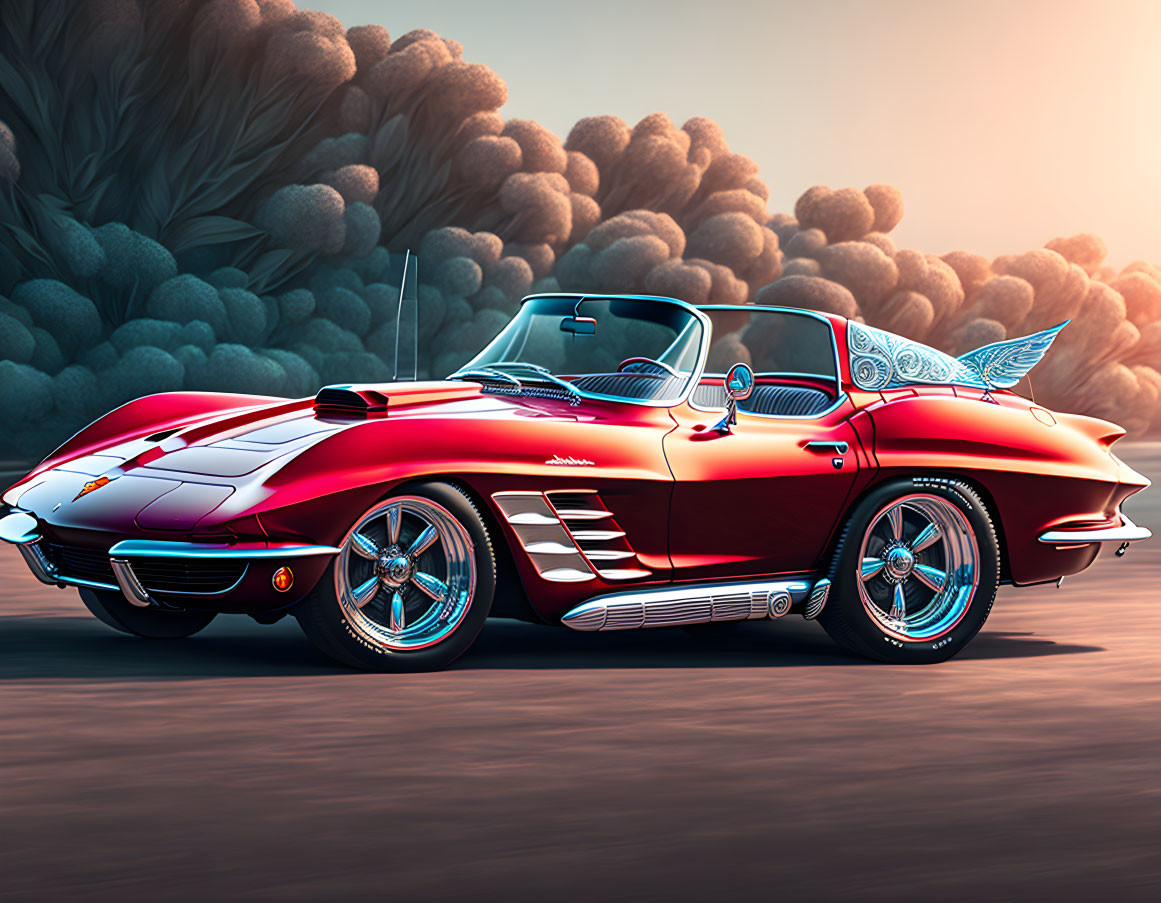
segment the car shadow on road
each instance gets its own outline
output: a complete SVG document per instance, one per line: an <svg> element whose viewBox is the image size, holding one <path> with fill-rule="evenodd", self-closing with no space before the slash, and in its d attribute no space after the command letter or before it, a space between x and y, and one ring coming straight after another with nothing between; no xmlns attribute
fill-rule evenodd
<svg viewBox="0 0 1161 903"><path fill-rule="evenodd" d="M80 617L0 617L0 679L191 680L210 678L316 676L352 673L323 656L307 641L291 618L265 628L241 617L222 617L200 635L181 641L148 641L115 633L92 619ZM587 634L505 620L490 621L470 652L451 667L456 670L678 669L683 668L764 668L843 665L875 667L874 663L842 653L815 624L806 622L758 623L618 633ZM1030 633L984 632L960 655L960 660L1017 658L1105 651L1097 646L1058 643Z"/></svg>
<svg viewBox="0 0 1161 903"><path fill-rule="evenodd" d="M242 617L220 618L203 632L185 640L148 640L121 634L88 617L0 617L0 681L22 679L70 679L158 681L232 677L281 677L351 673L316 650L291 619L266 628Z"/></svg>
<svg viewBox="0 0 1161 903"><path fill-rule="evenodd" d="M832 666L837 665L873 667L877 664L842 652L816 624L795 619L777 623L765 622L714 625L689 629L666 629L585 634L506 621L491 621L470 653L453 665L458 669L710 668ZM959 660L1017 658L1105 651L1099 646L1059 643L1030 633L982 632L960 655Z"/></svg>

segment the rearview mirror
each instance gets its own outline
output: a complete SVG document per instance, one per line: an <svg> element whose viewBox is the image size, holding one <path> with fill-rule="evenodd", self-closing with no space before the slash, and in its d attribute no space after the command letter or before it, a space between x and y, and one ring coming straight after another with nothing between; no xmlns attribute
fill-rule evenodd
<svg viewBox="0 0 1161 903"><path fill-rule="evenodd" d="M739 362L732 366L726 375L724 382L726 391L729 398L735 401L746 400L752 392L754 386L755 378L753 371L747 364Z"/></svg>
<svg viewBox="0 0 1161 903"><path fill-rule="evenodd" d="M597 322L594 318L572 316L563 318L560 324L560 331L581 335L595 335Z"/></svg>
<svg viewBox="0 0 1161 903"><path fill-rule="evenodd" d="M748 398L752 393L755 382L755 377L753 371L747 364L740 362L732 366L724 378L724 386L726 394L726 414L712 429L723 435L730 434L732 426L736 424L737 402Z"/></svg>

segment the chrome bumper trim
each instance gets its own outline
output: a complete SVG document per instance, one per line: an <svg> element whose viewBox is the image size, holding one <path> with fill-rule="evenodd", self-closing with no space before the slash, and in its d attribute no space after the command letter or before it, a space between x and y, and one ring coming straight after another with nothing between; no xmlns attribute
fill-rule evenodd
<svg viewBox="0 0 1161 903"><path fill-rule="evenodd" d="M56 585L59 581L55 576L53 568L35 542L21 543L18 547L32 573L40 582L50 585Z"/></svg>
<svg viewBox="0 0 1161 903"><path fill-rule="evenodd" d="M265 544L249 544L223 545L170 541L136 540L124 540L113 545L108 552L112 556L123 557L202 558L231 558L235 559L292 558L338 554L340 549L332 546L288 544L273 546Z"/></svg>
<svg viewBox="0 0 1161 903"><path fill-rule="evenodd" d="M39 547L39 539L35 541L18 545L19 550L24 558L30 570L39 581L48 585L57 586L67 585L115 591L119 589L117 585L96 581L92 581L60 574L43 553Z"/></svg>
<svg viewBox="0 0 1161 903"><path fill-rule="evenodd" d="M677 626L715 621L758 619L783 616L789 609L786 597L795 605L805 602L829 581L804 578L728 584L703 584L606 594L589 600L571 609L561 618L564 626L586 632Z"/></svg>
<svg viewBox="0 0 1161 903"><path fill-rule="evenodd" d="M338 554L339 549L331 546L296 544L270 545L266 544L219 546L211 544L167 541L127 540L116 543L108 552L115 585L61 574L38 546L41 539L36 518L26 512L14 510L0 519L0 539L16 545L34 576L41 582L53 586L69 585L121 592L129 603L138 607L149 607L156 604L134 571L127 557L154 558L279 559ZM167 595L219 597L236 589L249 570L247 566L228 589L213 593L174 591Z"/></svg>
<svg viewBox="0 0 1161 903"><path fill-rule="evenodd" d="M1053 530L1047 531L1039 536L1039 541L1043 543L1063 545L1064 544L1115 543L1126 543L1140 541L1150 538L1152 534L1149 529L1135 525L1127 516L1121 513L1122 526L1116 527L1069 530Z"/></svg>
<svg viewBox="0 0 1161 903"><path fill-rule="evenodd" d="M121 591L127 602L135 607L148 608L154 604L149 594L139 581L128 561L122 559L110 558L110 565Z"/></svg>
<svg viewBox="0 0 1161 903"><path fill-rule="evenodd" d="M36 541L40 538L38 523L35 517L25 512L14 510L0 519L0 540L10 543L20 545Z"/></svg>

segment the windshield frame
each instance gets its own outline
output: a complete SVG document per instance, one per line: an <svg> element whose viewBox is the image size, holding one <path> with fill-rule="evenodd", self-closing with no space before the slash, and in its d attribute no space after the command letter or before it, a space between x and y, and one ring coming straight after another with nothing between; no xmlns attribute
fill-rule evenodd
<svg viewBox="0 0 1161 903"><path fill-rule="evenodd" d="M527 302L542 299L567 299L579 306L584 300L628 300L656 302L678 307L690 314L699 324L701 328L696 359L680 395L673 398L656 400L628 398L624 396L592 392L577 388L575 392L583 399L656 408L675 408L688 401L695 387L700 384L707 360L712 331L712 324L709 318L699 307L677 299L650 295L567 292L550 292L526 296L520 303L521 309ZM469 361L446 378L450 378L485 365L474 365L475 361L497 342L508 328L507 326Z"/></svg>

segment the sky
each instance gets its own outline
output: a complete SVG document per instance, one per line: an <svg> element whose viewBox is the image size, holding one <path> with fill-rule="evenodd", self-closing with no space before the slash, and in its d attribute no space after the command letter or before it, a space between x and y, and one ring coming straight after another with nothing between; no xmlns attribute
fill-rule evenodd
<svg viewBox="0 0 1161 903"><path fill-rule="evenodd" d="M487 64L508 83L505 117L535 119L565 138L576 119L614 113L630 123L660 110L680 125L692 116L707 116L721 124L732 149L754 159L771 191L770 210L790 212L797 197L813 184L841 187L886 182L902 189L907 213L894 235L898 244L938 254L961 248L993 256L1037 247L1057 236L1093 231L1108 242L1111 264L1161 257L1161 0L950 2L946 0L717 0L652 2L595 0L569 4L545 0L435 0L395 5L376 0L300 0L299 5L332 13L348 25L380 23L395 37L422 26L462 42L467 60Z"/></svg>

